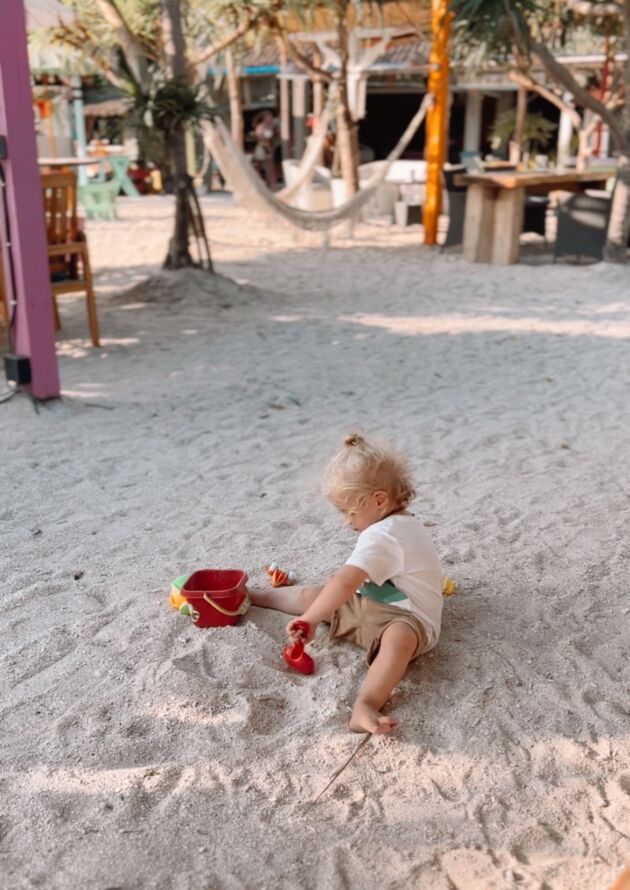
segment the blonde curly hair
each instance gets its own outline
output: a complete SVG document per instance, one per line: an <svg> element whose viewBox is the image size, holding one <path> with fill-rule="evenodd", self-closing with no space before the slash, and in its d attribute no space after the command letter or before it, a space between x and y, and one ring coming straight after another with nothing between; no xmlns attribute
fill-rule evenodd
<svg viewBox="0 0 630 890"><path fill-rule="evenodd" d="M376 491L385 491L399 509L405 508L416 495L407 461L391 444L369 442L359 433L353 432L344 438L344 447L330 460L325 473L323 487L324 496L331 501L345 504L349 510L360 510L369 496Z"/></svg>

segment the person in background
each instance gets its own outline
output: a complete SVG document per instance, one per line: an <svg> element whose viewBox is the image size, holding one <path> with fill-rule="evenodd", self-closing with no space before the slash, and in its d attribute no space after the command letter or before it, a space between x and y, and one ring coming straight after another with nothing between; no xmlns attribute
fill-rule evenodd
<svg viewBox="0 0 630 890"><path fill-rule="evenodd" d="M254 120L254 132L256 143L254 150L254 163L261 177L265 179L267 186L272 190L276 190L278 183L274 160L274 146L276 134L276 128L273 114L269 109L259 113Z"/></svg>

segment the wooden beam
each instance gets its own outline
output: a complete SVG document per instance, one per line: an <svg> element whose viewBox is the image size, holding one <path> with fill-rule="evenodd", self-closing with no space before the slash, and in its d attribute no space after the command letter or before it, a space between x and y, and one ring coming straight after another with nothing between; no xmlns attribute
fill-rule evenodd
<svg viewBox="0 0 630 890"><path fill-rule="evenodd" d="M0 33L0 133L6 136L8 155L2 166L5 182L2 187L10 228L10 246L8 232L4 231L4 212L0 232L0 248L4 270L4 282L10 325L10 350L30 358L32 381L29 388L33 397L43 399L59 397L59 377L55 349L52 296L47 255L42 190L38 166L31 105L32 98L28 63L25 12L22 0L3 0Z"/></svg>
<svg viewBox="0 0 630 890"><path fill-rule="evenodd" d="M427 172L426 195L423 214L424 238L427 245L437 244L437 229L441 204L442 182L442 170L445 159L448 110L448 73L449 69L448 48L451 14L448 9L448 0L432 0L432 36L429 63L430 71L428 85L428 91L434 98L433 106L428 110L426 129L426 148Z"/></svg>
<svg viewBox="0 0 630 890"><path fill-rule="evenodd" d="M612 165L609 169L603 168L582 172L570 171L561 173L541 171L537 172L519 172L460 174L455 177L455 185L480 185L487 188L493 187L510 190L539 186L545 186L549 191L563 189L573 184L591 184L605 183L607 179L615 174L615 169Z"/></svg>

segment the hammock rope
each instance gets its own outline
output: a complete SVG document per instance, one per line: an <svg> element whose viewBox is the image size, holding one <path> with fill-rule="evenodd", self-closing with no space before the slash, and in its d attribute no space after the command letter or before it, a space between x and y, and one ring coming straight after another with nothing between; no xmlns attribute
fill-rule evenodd
<svg viewBox="0 0 630 890"><path fill-rule="evenodd" d="M234 143L226 126L220 119L204 122L203 134L205 143L232 189L243 203L267 213L272 213L296 227L310 231L326 231L343 221L356 217L363 206L370 201L376 190L385 179L393 163L399 159L422 123L428 109L433 103L433 95L427 94L396 145L385 160L382 167L375 172L360 190L342 205L334 209L318 211L305 211L289 206L277 194L270 191L239 147Z"/></svg>
<svg viewBox="0 0 630 890"><path fill-rule="evenodd" d="M301 187L311 179L314 170L317 165L319 157L323 147L329 123L337 103L337 90L330 90L328 100L311 135L308 139L306 149L298 167L294 181L279 191L274 193L277 198L288 203L299 191Z"/></svg>

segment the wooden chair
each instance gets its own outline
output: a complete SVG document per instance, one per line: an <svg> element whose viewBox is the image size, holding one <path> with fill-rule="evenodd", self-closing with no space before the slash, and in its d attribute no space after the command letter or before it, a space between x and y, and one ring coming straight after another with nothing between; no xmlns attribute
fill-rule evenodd
<svg viewBox="0 0 630 890"><path fill-rule="evenodd" d="M44 205L48 252L55 324L57 330L61 327L57 304L57 295L64 293L82 291L86 292L88 322L91 340L94 346L100 346L97 315L87 241L84 233L79 230L77 220L77 196L76 177L73 172L45 173L41 177Z"/></svg>

